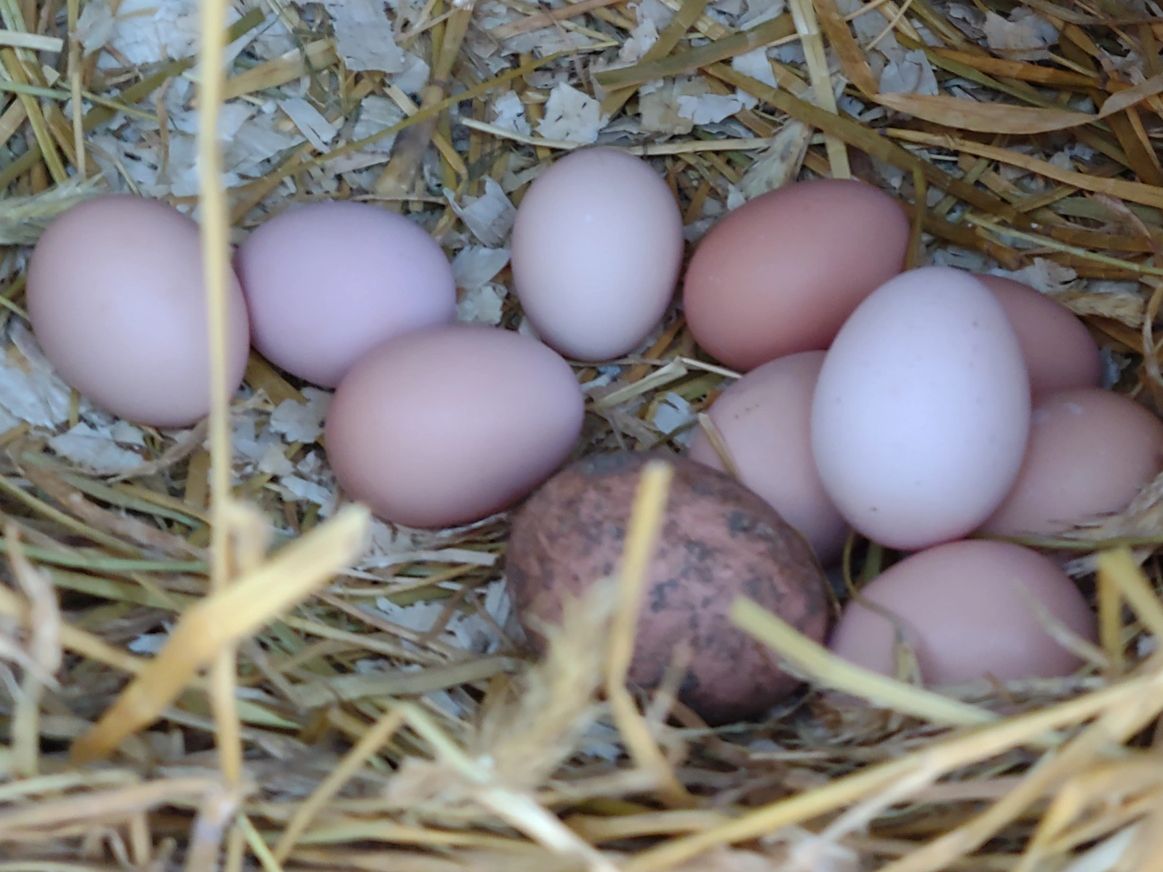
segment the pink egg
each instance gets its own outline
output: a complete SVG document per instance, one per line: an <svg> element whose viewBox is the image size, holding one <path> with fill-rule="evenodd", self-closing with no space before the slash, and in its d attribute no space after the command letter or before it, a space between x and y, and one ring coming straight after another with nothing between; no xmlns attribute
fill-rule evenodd
<svg viewBox="0 0 1163 872"><path fill-rule="evenodd" d="M825 355L821 350L786 356L759 366L728 386L715 401L707 413L722 438L740 482L765 500L794 528L806 538L820 561L827 563L839 555L849 527L828 496L819 477L811 451L810 418L813 392ZM698 427L690 445L689 458L717 469L725 467L703 428Z"/></svg>
<svg viewBox="0 0 1163 872"><path fill-rule="evenodd" d="M210 409L210 364L208 317L199 225L164 202L126 195L110 195L82 202L53 221L40 238L29 261L26 298L32 329L46 356L61 377L93 403L115 415L137 423L162 427L187 427L207 415ZM241 385L249 352L248 313L233 273L227 288L226 370L231 393Z"/></svg>
<svg viewBox="0 0 1163 872"><path fill-rule="evenodd" d="M989 287L1003 307L1018 337L1029 374L1031 392L1035 394L1076 387L1099 387L1103 370L1098 346L1083 323L1069 309L1031 287L1007 278L989 275L977 275L979 279Z"/></svg>
<svg viewBox="0 0 1163 872"><path fill-rule="evenodd" d="M325 449L336 478L349 497L365 502L383 520L415 527L442 527L473 522L511 506L551 475L566 460L579 435L583 418L583 394L569 365L547 346L524 335L496 328L461 324L426 328L388 341L362 357L342 380L327 411Z"/></svg>
<svg viewBox="0 0 1163 872"><path fill-rule="evenodd" d="M896 674L895 646L898 630L915 654L923 681L930 685L957 684L983 678L1008 680L1069 675L1081 665L1078 657L1050 634L1039 619L1039 610L1083 640L1093 641L1097 635L1095 615L1071 580L1054 563L1031 550L1013 544L984 541L961 541L938 546L911 556L894 565L861 589L859 598L848 603L828 642L832 651L848 661L886 675Z"/></svg>
<svg viewBox="0 0 1163 872"><path fill-rule="evenodd" d="M813 455L824 487L841 513L864 535L889 547L914 550L963 537L980 525L1000 504L1013 485L1024 455L1029 429L1031 398L1019 342L999 302L982 283L960 270L930 266L902 274L879 287L854 311L827 352L813 399L811 426Z"/></svg>
<svg viewBox="0 0 1163 872"><path fill-rule="evenodd" d="M983 531L999 535L1052 534L1107 513L1121 511L1163 468L1163 423L1146 408L1119 394L1092 387L1046 393L1034 405L1030 440L1018 478L1002 504L983 525Z"/></svg>
<svg viewBox="0 0 1163 872"><path fill-rule="evenodd" d="M676 287L684 249L682 218L678 205L664 179L645 161L610 147L582 148L559 159L533 182L519 205L512 232L511 261L514 289L530 322L545 343L574 359L598 362L634 351L660 323Z"/></svg>
<svg viewBox="0 0 1163 872"><path fill-rule="evenodd" d="M268 360L288 373L320 386L334 387L357 359L384 341L422 327L453 321L457 294L451 267L441 248L421 227L405 217L374 205L335 201L293 207L261 225L241 244L235 261L251 316L254 347Z"/></svg>

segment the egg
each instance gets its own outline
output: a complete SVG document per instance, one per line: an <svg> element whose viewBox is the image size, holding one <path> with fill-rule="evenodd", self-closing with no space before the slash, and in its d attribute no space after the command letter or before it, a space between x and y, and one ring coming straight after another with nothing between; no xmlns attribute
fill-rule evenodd
<svg viewBox="0 0 1163 872"><path fill-rule="evenodd" d="M1017 335L1028 371L1031 391L1036 395L1050 391L1080 387L1099 387L1102 376L1102 365L1098 346L1083 323L1069 309L1030 287L1008 278L989 275L978 275L979 279L988 286L1003 307Z"/></svg>
<svg viewBox="0 0 1163 872"><path fill-rule="evenodd" d="M1028 379L1019 343L1002 307L984 284L964 272L944 267L927 267L904 273L880 286L858 307L840 331L825 358L813 398L811 421L812 450L823 485L844 518L867 537L887 546L912 551L961 537L975 529L1000 505L1016 479L1027 444L1031 409Z"/></svg>
<svg viewBox="0 0 1163 872"><path fill-rule="evenodd" d="M788 355L757 367L727 387L712 404L707 414L723 441L730 461L741 482L768 502L794 528L806 537L821 562L827 564L840 554L849 527L831 501L820 480L811 451L810 420L813 392L825 354L821 350ZM688 451L689 458L721 470L724 462L702 427L696 429Z"/></svg>
<svg viewBox="0 0 1163 872"><path fill-rule="evenodd" d="M1146 408L1121 395L1092 387L1045 393L1034 406L1029 444L1018 478L1003 503L982 526L984 532L1001 535L1052 534L1105 514L1124 510L1141 489L1163 470L1163 423Z"/></svg>
<svg viewBox="0 0 1163 872"><path fill-rule="evenodd" d="M28 264L26 302L32 330L43 352L61 378L97 406L114 415L139 424L161 427L183 427L196 423L210 412L211 383L208 316L199 227L195 221L163 202L130 195L102 195L76 205L52 221L37 242ZM233 273L226 289L226 373L231 393L241 385L249 351L249 327L245 304Z"/></svg>
<svg viewBox="0 0 1163 872"><path fill-rule="evenodd" d="M529 321L540 338L566 356L583 361L601 361L623 355L636 349L660 323L677 285L684 250L683 227L678 205L668 186L647 162L610 147L581 148L556 161L530 185L516 212L511 241L511 266L514 290Z"/></svg>
<svg viewBox="0 0 1163 872"><path fill-rule="evenodd" d="M349 497L365 503L384 521L421 528L438 528L477 521L511 506L553 473L568 457L581 431L584 397L569 365L558 354L532 338L499 328L462 324L424 328L387 341L360 358L340 383L329 406L325 423L325 450L336 479Z"/></svg>
<svg viewBox="0 0 1163 872"><path fill-rule="evenodd" d="M250 312L255 349L271 362L288 373L322 387L334 387L361 356L385 340L422 327L451 322L455 318L456 290L451 266L442 249L425 230L406 217L375 205L335 200L292 207L259 226L241 245L235 261Z"/></svg>
<svg viewBox="0 0 1163 872"><path fill-rule="evenodd" d="M798 680L780 668L777 656L732 623L728 613L737 596L745 596L776 613L818 643L826 636L828 617L824 578L805 541L762 499L725 474L688 459L663 453L625 451L588 456L565 468L534 493L514 515L506 560L506 577L518 617L537 650L545 647L540 627L561 622L563 603L580 597L592 584L616 573L625 544L626 530L643 465L655 458L672 464L673 474L659 541L649 566L628 679L642 689L656 689L681 649L689 647L689 665L678 698L710 723L718 724L758 717L796 688Z"/></svg>
<svg viewBox="0 0 1163 872"><path fill-rule="evenodd" d="M684 277L682 302L687 324L698 345L724 364L744 371L795 352L826 349L852 311L874 289L904 269L910 230L906 212L892 197L861 181L823 179L793 183L754 198L719 220L697 245Z"/></svg>
<svg viewBox="0 0 1163 872"><path fill-rule="evenodd" d="M862 587L858 598L847 603L828 642L832 651L846 660L882 674L895 675L897 636L913 650L923 683L935 686L957 684L988 678L1004 681L1070 675L1082 664L1078 656L1055 638L1040 618L1042 610L1054 622L1085 641L1096 640L1096 617L1072 581L1050 560L1029 549L1009 543L982 541L961 541L944 544L907 557Z"/></svg>

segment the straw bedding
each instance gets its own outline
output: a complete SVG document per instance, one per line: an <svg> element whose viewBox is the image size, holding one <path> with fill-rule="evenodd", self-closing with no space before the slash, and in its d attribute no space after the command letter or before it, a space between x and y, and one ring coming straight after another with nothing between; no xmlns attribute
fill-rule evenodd
<svg viewBox="0 0 1163 872"><path fill-rule="evenodd" d="M740 605L737 622L779 651L813 688L765 724L707 730L660 695L639 707L622 685L631 638L625 610L668 483L663 470L644 477L620 590L601 588L573 610L543 662L530 663L510 639L511 610L500 581L507 519L432 534L390 528L338 498L317 441L327 397L253 360L242 392L191 431L153 432L112 420L69 392L38 353L21 307L26 251L48 219L80 198L112 189L165 198L201 218L211 276L221 274L228 242L290 203L328 197L372 200L407 213L440 240L457 267L461 318L519 328L522 316L507 286L505 239L519 195L540 166L565 150L600 140L650 157L679 197L692 243L726 209L793 178L856 175L910 203L915 230L911 261L1005 272L1059 297L1101 335L1117 389L1156 409L1162 384L1152 326L1160 304L1163 174L1159 162L1163 24L1154 2L755 0L641 0L225 3L0 0L0 259L5 353L0 361L0 481L5 585L0 586L0 870L186 869L455 870L1065 870L1163 869L1163 771L1157 749L1163 693L1159 482L1123 514L1038 545L1071 554L1070 570L1092 591L1103 633L1084 670L1070 679L969 687L942 696L845 670L768 615ZM583 451L682 446L697 416L729 374L702 360L673 313L639 356L577 371L590 399ZM851 554L847 572L858 579L877 555ZM828 690L860 690L872 704L840 703Z"/></svg>

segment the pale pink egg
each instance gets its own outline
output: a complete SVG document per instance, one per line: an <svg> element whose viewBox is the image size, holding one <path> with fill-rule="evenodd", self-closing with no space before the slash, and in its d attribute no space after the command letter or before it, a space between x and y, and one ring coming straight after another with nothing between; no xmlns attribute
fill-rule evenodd
<svg viewBox="0 0 1163 872"><path fill-rule="evenodd" d="M293 207L256 228L240 247L235 260L251 316L254 347L272 363L291 374L323 387L334 387L361 356L384 341L422 327L451 322L455 318L456 292L451 266L441 248L424 229L406 217L375 205L335 200Z"/></svg>
<svg viewBox="0 0 1163 872"><path fill-rule="evenodd" d="M1034 406L1030 439L1021 470L1007 498L983 525L984 532L1003 535L1052 534L1105 514L1125 509L1141 488L1163 470L1163 422L1143 406L1119 394L1094 388L1084 388L1047 393L1039 398Z"/></svg>
<svg viewBox="0 0 1163 872"><path fill-rule="evenodd" d="M211 378L207 300L200 231L195 221L163 202L129 195L107 195L84 201L52 221L35 246L28 268L26 299L32 329L43 351L62 379L104 410L133 422L161 427L189 426L209 414ZM242 382L249 351L248 314L235 276L230 272L226 292L226 329L223 348L229 390L232 394Z"/></svg>
<svg viewBox="0 0 1163 872"><path fill-rule="evenodd" d="M568 457L581 431L584 397L568 363L542 343L514 332L480 325L459 324L431 327L391 339L364 355L342 380L330 405L325 426L325 446L330 465L348 497L367 503L382 520L416 527L444 527L476 521L512 505L551 475Z"/></svg>
<svg viewBox="0 0 1163 872"><path fill-rule="evenodd" d="M707 414L725 443L729 459L742 483L774 507L785 520L808 540L820 562L827 563L838 557L849 527L833 504L821 482L811 452L810 419L813 392L825 355L821 350L790 355L759 366L728 386L713 403ZM725 466L703 427L698 427L689 448L690 458L720 470Z"/></svg>
<svg viewBox="0 0 1163 872"><path fill-rule="evenodd" d="M1097 635L1095 615L1070 578L1051 561L1031 550L1009 543L982 541L958 541L922 551L889 568L860 590L859 598L848 603L830 637L830 650L848 661L885 675L896 673L895 645L898 637L913 649L924 684L935 685L957 684L983 678L1009 680L1070 675L1082 664L1077 654L1061 644L1041 620L1040 613L1081 639L1093 642Z"/></svg>
<svg viewBox="0 0 1163 872"><path fill-rule="evenodd" d="M1097 387L1101 384L1102 364L1098 346L1081 320L1062 304L1028 286L1008 278L989 275L977 275L989 287L1005 310L1019 340L1029 375L1031 392L1035 394L1076 387Z"/></svg>

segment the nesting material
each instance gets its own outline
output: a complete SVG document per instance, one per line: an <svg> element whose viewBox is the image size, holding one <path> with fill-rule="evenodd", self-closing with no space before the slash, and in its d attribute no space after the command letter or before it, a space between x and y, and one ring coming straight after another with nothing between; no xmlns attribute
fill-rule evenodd
<svg viewBox="0 0 1163 872"><path fill-rule="evenodd" d="M531 183L556 157L591 142L647 159L679 200L686 242L697 242L723 214L795 178L857 178L896 197L909 216L908 265L947 265L1021 280L1078 314L1103 347L1104 383L1157 412L1163 379L1155 351L1163 232L1163 173L1157 155L1163 90L1158 9L1145 0L1113 4L906 2L728 0L215 3L192 0L73 0L0 6L0 284L0 504L5 584L0 585L0 865L27 868L673 872L677 870L1147 870L1163 854L1158 725L1163 703L1160 578L1163 483L1153 481L1124 512L1023 542L1052 550L1082 583L1097 613L1098 638L1072 676L928 690L841 662L755 602L736 601L730 618L811 689L772 719L712 728L673 702L681 674L634 698L624 682L633 641L627 602L600 586L549 630L545 659L530 663L517 643L503 573L508 517L438 531L389 526L343 503L320 446L321 421L331 393L296 382L252 355L241 390L230 396L220 371L210 419L162 431L116 419L66 388L33 340L26 321L27 252L51 219L79 200L115 190L164 199L201 222L211 307L221 317L230 245L290 206L331 198L371 201L411 219L442 246L457 274L459 318L525 331L507 263L514 213ZM673 305L659 328L623 359L573 366L589 410L579 452L683 448L710 401L738 374L698 358L689 330ZM625 542L631 570L649 555L668 484L661 475L642 488ZM849 549L834 585L838 597L880 568L880 552ZM825 228L823 242L841 250L850 240Z"/></svg>

